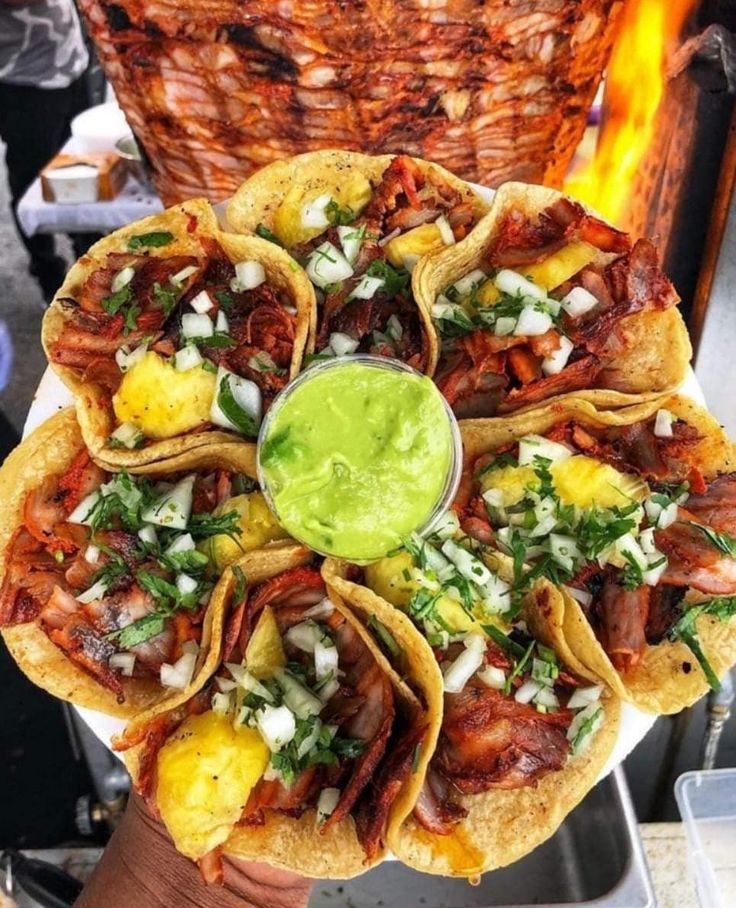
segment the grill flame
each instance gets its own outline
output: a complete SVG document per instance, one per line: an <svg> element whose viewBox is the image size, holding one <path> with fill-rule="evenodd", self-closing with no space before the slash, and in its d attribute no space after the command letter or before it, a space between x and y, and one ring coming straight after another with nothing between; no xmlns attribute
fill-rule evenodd
<svg viewBox="0 0 736 908"><path fill-rule="evenodd" d="M619 32L607 70L602 123L595 154L592 160L566 181L565 190L571 195L590 205L610 221L617 222L625 208L629 194L639 166L654 136L656 115L664 93L668 47L677 39L688 15L697 5L698 0L628 0L625 5Z"/></svg>

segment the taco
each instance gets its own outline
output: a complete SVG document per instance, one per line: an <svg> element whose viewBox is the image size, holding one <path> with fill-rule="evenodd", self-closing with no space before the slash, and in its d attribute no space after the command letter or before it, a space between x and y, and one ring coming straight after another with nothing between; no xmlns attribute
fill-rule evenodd
<svg viewBox="0 0 736 908"><path fill-rule="evenodd" d="M369 635L337 594L330 596L309 552L295 546L292 552L282 547L277 559L256 551L233 565L224 582L229 610L221 663L211 679L189 702L127 730L119 745L138 790L161 817L180 852L198 862L206 882L221 880L221 855L268 862L312 877L350 877L381 861L393 806L415 796L412 766L432 724L423 703L385 667Z"/></svg>
<svg viewBox="0 0 736 908"><path fill-rule="evenodd" d="M213 210L205 200L193 200L129 225L100 240L71 268L43 321L43 343L50 363L76 396L78 415L87 447L100 463L134 469L172 457L195 446L255 438L262 415L277 392L298 373L307 339L313 329L314 297L309 281L285 252L262 240L219 232Z"/></svg>
<svg viewBox="0 0 736 908"><path fill-rule="evenodd" d="M49 419L10 455L0 471L0 551L2 555L0 594L0 627L11 654L30 680L59 698L115 716L129 717L195 690L217 664L222 631L223 595L216 583L220 572L247 549L287 537L267 508L248 473L248 449L239 443L193 448L173 471L162 471L151 478L104 471L89 458L72 408Z"/></svg>
<svg viewBox="0 0 736 908"><path fill-rule="evenodd" d="M513 572L506 560L460 532L457 518L450 512L430 538L411 537L403 550L366 567L351 580L339 566L325 573L329 586L349 598L399 672L409 679L416 677L385 636L384 628L394 629L396 621L414 622L415 649L425 664L437 663L434 701L441 717L441 730L415 801L389 830L388 846L403 862L423 872L470 878L517 860L553 834L565 817L594 785L612 749L618 731L619 700L569 667L538 633L539 616L536 593L513 587ZM384 616L388 601L394 605L394 619Z"/></svg>
<svg viewBox="0 0 736 908"><path fill-rule="evenodd" d="M554 646L568 661L578 660L620 695L647 712L674 713L698 700L736 660L736 480L733 447L713 417L683 396L672 396L613 411L598 411L588 402L572 399L507 419L468 421L462 428L467 462L457 506L465 532L510 554L518 566L531 565L528 577L545 577L564 594L550 597L545 609L547 629Z"/></svg>
<svg viewBox="0 0 736 908"><path fill-rule="evenodd" d="M302 265L315 287L318 304L316 355L321 357L360 352L400 358L417 369L431 373L436 359L436 339L428 314L416 305L412 294L410 272L419 260L463 238L487 209L467 184L437 165L407 156L372 156L346 151L330 150L304 154L270 164L251 176L235 194L227 210L228 222L239 232L260 234L285 247Z"/></svg>
<svg viewBox="0 0 736 908"><path fill-rule="evenodd" d="M552 189L509 182L498 189L490 212L464 241L419 264L413 275L414 296L431 314L439 339L439 362L434 378L459 418L491 417L535 405L573 391L603 407L634 403L630 395L673 390L682 382L691 353L686 328L676 307L679 297L659 266L656 248L644 238L634 243L628 235L603 222L579 204Z"/></svg>

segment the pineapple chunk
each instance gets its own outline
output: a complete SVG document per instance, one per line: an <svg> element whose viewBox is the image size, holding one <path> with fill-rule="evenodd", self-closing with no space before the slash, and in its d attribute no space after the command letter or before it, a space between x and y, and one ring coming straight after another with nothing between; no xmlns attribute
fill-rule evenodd
<svg viewBox="0 0 736 908"><path fill-rule="evenodd" d="M265 606L259 618L255 628L246 648L244 663L249 673L259 680L272 677L276 669L287 665L280 632L273 611L269 606Z"/></svg>
<svg viewBox="0 0 736 908"><path fill-rule="evenodd" d="M339 186L331 187L306 188L298 184L292 186L275 212L272 227L273 231L286 248L290 249L321 234L327 228L304 227L302 223L302 211L305 205L328 193L339 206L344 209L349 208L357 218L370 199L372 190L369 180L362 174L354 171L349 177L345 177Z"/></svg>
<svg viewBox="0 0 736 908"><path fill-rule="evenodd" d="M482 284L478 290L476 296L476 302L479 307L487 307L492 305L498 301L500 297L500 292L495 285L493 279L489 279Z"/></svg>
<svg viewBox="0 0 736 908"><path fill-rule="evenodd" d="M538 263L522 268L517 269L526 277L549 292L559 286L576 274L593 260L599 250L589 244L581 241L575 241L562 248L551 256Z"/></svg>
<svg viewBox="0 0 736 908"><path fill-rule="evenodd" d="M365 567L365 574L366 584L379 596L391 604L403 609L407 607L412 597L420 588L420 584L408 574L413 566L413 560L409 552L403 551L396 555L384 558Z"/></svg>
<svg viewBox="0 0 736 908"><path fill-rule="evenodd" d="M402 552L394 556L384 558L365 567L365 577L367 585L378 595L403 610L407 608L412 596L421 588L421 584L411 575L408 580L403 571L411 571L414 565L412 557L408 552ZM479 626L477 621L467 613L461 604L448 595L443 595L437 602L435 607L444 624L454 633L464 633Z"/></svg>
<svg viewBox="0 0 736 908"><path fill-rule="evenodd" d="M115 415L118 423L131 423L148 438L163 439L179 436L208 422L210 418L210 410L216 387L216 375L197 367L179 373L169 361L152 351L148 352L125 373L112 402Z"/></svg>
<svg viewBox="0 0 736 908"><path fill-rule="evenodd" d="M229 535L221 534L211 537L207 542L205 551L213 562L219 573L239 558L243 553L265 545L270 542L289 538L289 534L278 522L261 492L252 492L231 498L222 504L216 513L218 515L235 511L238 515L238 527L243 531L235 538Z"/></svg>
<svg viewBox="0 0 736 908"><path fill-rule="evenodd" d="M233 727L231 718L209 711L202 714L189 716L169 738L160 750L157 759L156 802L162 818L178 850L191 859L198 859L225 841L243 812L243 806L268 765L270 754L258 731L245 726Z"/></svg>
<svg viewBox="0 0 736 908"><path fill-rule="evenodd" d="M446 247L437 224L431 223L418 226L390 240L385 246L386 255L390 263L396 267L401 267L405 265L405 256L417 256L422 257L432 252L438 251Z"/></svg>
<svg viewBox="0 0 736 908"><path fill-rule="evenodd" d="M553 464L550 469L556 490L563 504L573 504L582 508L589 507L595 504L603 508L624 507L634 500L641 501L648 495L648 486L641 478L622 473L611 466L585 455L575 455L571 457Z"/></svg>
<svg viewBox="0 0 736 908"><path fill-rule="evenodd" d="M494 470L489 471L481 478L481 493L491 489L500 490L503 495L503 507L511 506L521 500L529 488L534 489L538 487L540 482L534 471L533 467L527 465L523 466L507 466Z"/></svg>

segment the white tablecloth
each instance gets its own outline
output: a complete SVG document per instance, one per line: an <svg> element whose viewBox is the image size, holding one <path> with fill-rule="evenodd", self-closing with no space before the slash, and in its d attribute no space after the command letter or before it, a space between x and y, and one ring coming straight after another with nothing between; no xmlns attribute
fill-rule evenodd
<svg viewBox="0 0 736 908"><path fill-rule="evenodd" d="M106 234L135 220L163 210L163 205L153 189L141 186L135 178L129 176L125 186L114 200L80 204L60 204L43 201L40 177L35 180L20 201L18 208L18 218L25 235L30 236L39 233L50 233L65 232ZM73 136L66 142L61 151L72 154L83 150Z"/></svg>

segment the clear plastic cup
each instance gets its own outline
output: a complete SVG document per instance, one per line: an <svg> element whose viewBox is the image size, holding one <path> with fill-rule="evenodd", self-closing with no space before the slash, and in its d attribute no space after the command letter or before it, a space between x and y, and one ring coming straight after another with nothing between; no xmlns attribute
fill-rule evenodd
<svg viewBox="0 0 736 908"><path fill-rule="evenodd" d="M262 447L274 418L279 409L300 386L326 371L360 363L372 368L402 372L418 376L423 374L401 361L369 354L358 354L338 357L317 363L309 367L286 386L274 400L260 428L257 445L257 465L259 482L269 506L277 518L281 519L271 493L261 462ZM456 495L462 473L462 443L457 421L450 407L438 389L434 386L446 416L451 440L450 462L441 493L423 521L415 527L414 531L421 535L428 534L444 512L450 507ZM326 556L339 557L355 563L366 563L383 556L377 555L369 559L350 552L323 551L301 538L291 529L287 527L292 536L318 553Z"/></svg>

